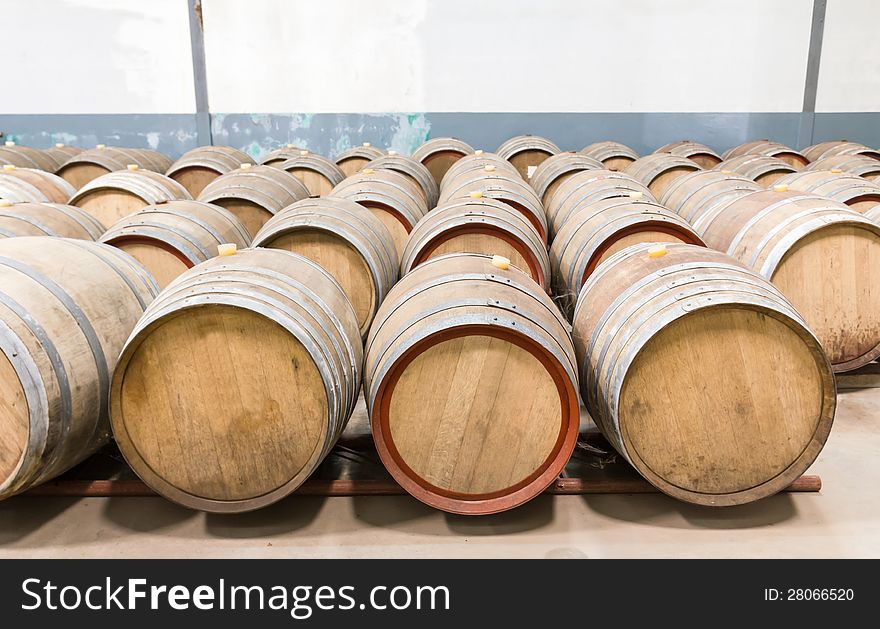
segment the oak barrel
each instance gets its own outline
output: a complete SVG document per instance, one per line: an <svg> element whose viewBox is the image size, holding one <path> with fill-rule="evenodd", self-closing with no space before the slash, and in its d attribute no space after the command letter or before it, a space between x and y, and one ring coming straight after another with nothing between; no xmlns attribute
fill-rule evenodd
<svg viewBox="0 0 880 629"><path fill-rule="evenodd" d="M728 159L716 166L714 170L725 171L746 177L765 187L769 187L784 176L799 170L779 158L760 155L746 154Z"/></svg>
<svg viewBox="0 0 880 629"><path fill-rule="evenodd" d="M323 156L303 150L295 156L291 157L280 164L279 168L297 177L308 189L311 197L317 197L329 194L330 190L344 180L346 175L334 162Z"/></svg>
<svg viewBox="0 0 880 629"><path fill-rule="evenodd" d="M468 198L449 201L430 212L416 225L407 242L401 261L401 275L405 275L415 267L429 259L451 253L472 253L501 256L509 260L513 266L527 274L545 290L550 290L550 263L545 242L531 223L517 210L504 202L489 198Z"/></svg>
<svg viewBox="0 0 880 629"><path fill-rule="evenodd" d="M516 177L520 176L517 170L511 163L494 153L489 153L479 150L472 154L462 157L450 166L440 183L441 194L444 188L448 186L449 182L454 180L466 173L499 171L504 172ZM487 166L492 167L487 169Z"/></svg>
<svg viewBox="0 0 880 629"><path fill-rule="evenodd" d="M764 189L761 185L740 175L735 174L730 171L702 170L681 176L673 182L659 199L661 204L677 213L689 222L693 222L699 215L718 205L738 196Z"/></svg>
<svg viewBox="0 0 880 629"><path fill-rule="evenodd" d="M427 205L418 187L403 175L395 171L365 168L348 177L331 191L331 196L352 200L371 210L383 223L392 235L398 255L402 254L408 235L414 226L428 211Z"/></svg>
<svg viewBox="0 0 880 629"><path fill-rule="evenodd" d="M388 154L377 158L368 163L366 167L374 169L385 169L395 171L409 178L422 192L429 210L434 208L437 204L439 196L439 187L430 171L423 165L412 158L389 152Z"/></svg>
<svg viewBox="0 0 880 629"><path fill-rule="evenodd" d="M851 142L843 140L818 143L803 150L803 154L811 163L825 158L845 155L858 156L863 156L880 161L880 151L859 143Z"/></svg>
<svg viewBox="0 0 880 629"><path fill-rule="evenodd" d="M61 164L54 156L41 150L29 147L17 145L14 142L8 141L4 145L0 146L0 165L13 165L22 168L31 168L41 170L52 173L56 171Z"/></svg>
<svg viewBox="0 0 880 629"><path fill-rule="evenodd" d="M473 148L468 144L455 138L442 137L429 140L423 144L412 153L412 158L421 163L430 171L438 186L449 168L461 158L474 152Z"/></svg>
<svg viewBox="0 0 880 629"><path fill-rule="evenodd" d="M634 201L625 197L617 197L582 206L570 216L555 237L550 252L550 256L554 279L554 294L564 313L571 316L582 286L603 262L622 249L641 243L684 243L704 246L703 241L683 218L659 204L649 201Z"/></svg>
<svg viewBox="0 0 880 629"><path fill-rule="evenodd" d="M43 150L59 164L59 167L72 157L82 152L82 148L67 145L63 143L57 143L52 146Z"/></svg>
<svg viewBox="0 0 880 629"><path fill-rule="evenodd" d="M702 168L707 169L712 168L720 163L722 159L716 152L706 145L688 140L683 140L669 143L655 150L654 153L668 153L688 158L696 163Z"/></svg>
<svg viewBox="0 0 880 629"><path fill-rule="evenodd" d="M177 200L156 204L152 204L120 220L102 235L101 242L111 245L127 253L137 260L147 269L162 288L188 269L217 255L219 246L223 244L233 244L242 249L250 246L250 237L246 229L232 213L220 206L193 200Z"/></svg>
<svg viewBox="0 0 880 629"><path fill-rule="evenodd" d="M820 159L810 164L805 170L840 170L843 172L863 177L875 181L880 180L880 160L858 155L839 155Z"/></svg>
<svg viewBox="0 0 880 629"><path fill-rule="evenodd" d="M206 185L218 177L239 168L241 164L247 163L254 165L254 161L249 155L237 149L226 146L203 146L191 150L185 153L177 160L171 166L165 174L185 187L192 197L196 198L202 191Z"/></svg>
<svg viewBox="0 0 880 629"><path fill-rule="evenodd" d="M147 205L175 200L192 198L183 186L169 177L149 170L142 170L133 165L128 169L103 175L91 181L80 189L70 200L69 204L79 207L87 212L108 228L121 219L133 213Z"/></svg>
<svg viewBox="0 0 880 629"><path fill-rule="evenodd" d="M808 164L809 160L801 153L783 144L765 139L748 142L731 148L722 154L722 159L726 161L739 156L748 155L754 155L770 157L774 157L785 162L794 168L794 170L800 170Z"/></svg>
<svg viewBox="0 0 880 629"><path fill-rule="evenodd" d="M57 175L42 170L17 167L13 165L3 165L2 170L3 175L14 177L31 184L35 188L44 196L46 201L57 203L66 203L76 192L72 185Z"/></svg>
<svg viewBox="0 0 880 629"><path fill-rule="evenodd" d="M114 436L127 462L146 484L165 497L187 507L214 512L246 512L274 503L297 489L330 451L353 411L358 395L363 351L355 315L340 285L316 263L296 254L269 249L246 249L233 255L214 258L187 271L166 287L144 314L123 348L111 385L110 413Z"/></svg>
<svg viewBox="0 0 880 629"><path fill-rule="evenodd" d="M776 181L774 185L786 185L791 190L811 193L826 197L842 203L859 212L864 212L880 203L880 187L877 183L855 175L841 173L838 168L838 171L806 170L791 174Z"/></svg>
<svg viewBox="0 0 880 629"><path fill-rule="evenodd" d="M266 154L260 159L259 164L269 166L278 167L286 160L299 155L300 152L306 148L292 143L289 143L284 146L273 150Z"/></svg>
<svg viewBox="0 0 880 629"><path fill-rule="evenodd" d="M129 257L106 245L74 239L21 237L0 239L0 430L0 498L8 497L55 477L86 458L107 441L110 434L107 412L109 381L123 344L146 307L158 292L158 288L143 268Z"/></svg>
<svg viewBox="0 0 880 629"><path fill-rule="evenodd" d="M541 200L545 204L559 186L567 179L574 174L586 170L601 170L606 168L602 162L582 154L573 152L561 152L542 162L535 170L529 182Z"/></svg>
<svg viewBox="0 0 880 629"><path fill-rule="evenodd" d="M78 239L92 241L99 239L105 228L93 217L86 212L74 206L43 202L10 203L0 200L0 238L27 236L47 236Z"/></svg>
<svg viewBox="0 0 880 629"><path fill-rule="evenodd" d="M398 483L417 499L441 510L463 514L489 514L513 508L538 495L555 480L572 453L576 442L579 419L575 358L566 322L545 292L528 276L512 267L494 266L490 255L453 254L428 260L402 278L389 293L370 330L366 351L364 388L375 443L383 463Z"/></svg>
<svg viewBox="0 0 880 629"><path fill-rule="evenodd" d="M604 164L606 169L614 171L622 171L640 157L632 148L620 143L611 141L601 141L589 145L581 149L580 153L596 159Z"/></svg>
<svg viewBox="0 0 880 629"><path fill-rule="evenodd" d="M11 174L6 170L0 170L0 200L12 203L34 202L35 203L49 201L48 197L39 189L31 183ZM6 164L4 169L12 165Z"/></svg>
<svg viewBox="0 0 880 629"><path fill-rule="evenodd" d="M168 157L156 152L142 149L111 147L100 145L93 149L85 150L71 157L58 168L55 172L78 190L94 179L112 172L124 170L132 163L142 169L162 174L168 171L172 164Z"/></svg>
<svg viewBox="0 0 880 629"><path fill-rule="evenodd" d="M623 171L647 186L653 195L659 198L672 183L676 179L685 174L702 169L699 165L687 158L667 153L653 153L640 158L635 161Z"/></svg>
<svg viewBox="0 0 880 629"><path fill-rule="evenodd" d="M399 261L393 237L382 221L368 209L351 200L329 196L321 198L300 201L283 209L266 223L254 239L254 246L285 250L302 255L319 264L335 278L345 292L354 309L361 335L365 337L378 307L398 278Z"/></svg>
<svg viewBox="0 0 880 629"><path fill-rule="evenodd" d="M604 263L583 287L575 313L573 335L577 352L582 397L590 415L617 451L657 488L678 499L702 505L724 506L748 503L783 490L810 466L824 445L832 425L836 401L833 375L822 348L802 317L773 285L724 254L680 243L665 245L642 244L623 250Z"/></svg>
<svg viewBox="0 0 880 629"><path fill-rule="evenodd" d="M502 143L495 152L501 157L509 161L517 170L522 178L526 180L530 179L538 165L561 150L557 145L544 137L531 135L521 135L509 139Z"/></svg>
<svg viewBox="0 0 880 629"><path fill-rule="evenodd" d="M197 200L218 205L232 212L245 227L252 238L272 216L285 207L295 202L309 197L309 191L301 181L294 176L282 170L269 166L252 166L244 163L241 167L218 178L208 184L199 196Z"/></svg>
<svg viewBox="0 0 880 629"><path fill-rule="evenodd" d="M880 356L880 284L877 280L877 271L880 267L880 226L838 202L814 195L790 191L759 191L742 196L694 220L692 224L709 247L728 253L774 283L805 319L824 347L835 371L840 372L858 368Z"/></svg>
<svg viewBox="0 0 880 629"><path fill-rule="evenodd" d="M370 161L385 154L385 150L372 146L368 141L359 146L353 147L346 150L336 156L335 162L346 175L350 176L363 168Z"/></svg>

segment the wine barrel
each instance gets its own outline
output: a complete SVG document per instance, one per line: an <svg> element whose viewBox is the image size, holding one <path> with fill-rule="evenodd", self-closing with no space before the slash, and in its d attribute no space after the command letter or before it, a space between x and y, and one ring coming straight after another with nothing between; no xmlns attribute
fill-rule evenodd
<svg viewBox="0 0 880 629"><path fill-rule="evenodd" d="M191 199L190 195L182 185L170 178L149 170L141 170L133 164L129 169L107 174L91 181L80 189L70 200L69 204L79 207L87 212L108 228L121 219L148 205L181 199Z"/></svg>
<svg viewBox="0 0 880 629"><path fill-rule="evenodd" d="M65 203L77 192L70 184L60 177L49 172L37 169L21 168L11 165L4 165L2 170L3 174L18 178L30 184L41 192L47 201L55 203Z"/></svg>
<svg viewBox="0 0 880 629"><path fill-rule="evenodd" d="M254 161L249 155L235 148L224 146L203 146L191 150L183 154L178 160L174 162L165 174L181 184L190 194L193 198L197 197L208 184L218 177L239 168L241 164L247 163L253 165Z"/></svg>
<svg viewBox="0 0 880 629"><path fill-rule="evenodd" d="M675 180L685 174L702 169L699 165L687 158L666 153L656 153L647 155L636 160L625 169L624 173L633 177L645 185L655 197L659 198Z"/></svg>
<svg viewBox="0 0 880 629"><path fill-rule="evenodd" d="M359 203L373 212L383 223L392 235L398 255L402 254L408 235L416 224L429 210L417 186L403 175L394 171L365 168L347 178L333 189L330 196L345 198Z"/></svg>
<svg viewBox="0 0 880 629"><path fill-rule="evenodd" d="M687 140L682 140L667 144L657 149L654 153L668 153L687 158L698 164L701 168L708 169L712 168L721 163L722 159L714 150L703 144Z"/></svg>
<svg viewBox="0 0 880 629"><path fill-rule="evenodd" d="M845 155L862 156L876 160L880 160L880 151L871 148L862 144L843 140L818 143L803 150L803 154L811 163L825 158Z"/></svg>
<svg viewBox="0 0 880 629"><path fill-rule="evenodd" d="M504 202L521 212L532 225L546 244L548 236L548 228L545 212L540 199L535 192L521 177L500 171L483 171L464 172L452 179L441 191L439 205L452 200L479 197L493 198Z"/></svg>
<svg viewBox="0 0 880 629"><path fill-rule="evenodd" d="M7 141L4 146L0 146L0 164L4 165L8 164L23 168L30 168L53 173L57 170L60 164L53 156L43 151L29 147L17 145L11 141Z"/></svg>
<svg viewBox="0 0 880 629"><path fill-rule="evenodd" d="M818 160L810 164L805 170L840 170L843 172L863 177L875 181L880 180L880 161L869 157L854 155L837 155L839 156L826 157Z"/></svg>
<svg viewBox="0 0 880 629"><path fill-rule="evenodd" d="M875 205L875 206L864 211L862 214L864 216L875 223L880 224L880 205Z"/></svg>
<svg viewBox="0 0 880 629"><path fill-rule="evenodd" d="M369 161L385 154L384 150L372 146L369 142L365 142L360 146L349 148L336 156L335 162L340 169L344 172L346 176L350 176L364 168Z"/></svg>
<svg viewBox="0 0 880 629"><path fill-rule="evenodd" d="M711 213L704 214L692 223L708 246L727 253L741 261L774 283L805 319L824 347L835 371L840 372L858 368L880 356L880 284L876 279L876 269L880 269L880 226L838 202L811 194L774 190L754 192L735 199Z"/></svg>
<svg viewBox="0 0 880 629"><path fill-rule="evenodd" d="M377 158L368 163L367 167L374 169L385 169L395 171L407 177L419 188L423 195L429 210L436 206L439 198L439 187L430 171L419 162L411 158L390 152L388 154Z"/></svg>
<svg viewBox="0 0 880 629"><path fill-rule="evenodd" d="M529 501L553 483L571 455L577 439L579 416L575 359L566 322L543 289L520 270L493 266L491 255L453 254L428 260L403 277L389 293L374 322L367 342L364 388L374 440L382 462L398 483L414 497L438 509L459 514L488 514L510 509Z"/></svg>
<svg viewBox="0 0 880 629"><path fill-rule="evenodd" d="M5 170L0 170L0 201L5 201L11 203L18 203L29 202L36 203L49 201L48 197L39 189L32 184L19 177L14 176ZM12 165L6 164L3 169Z"/></svg>
<svg viewBox="0 0 880 629"><path fill-rule="evenodd" d="M672 210L691 223L701 214L735 197L764 189L761 185L747 178L734 174L730 171L702 170L681 176L671 184L659 200L661 204Z"/></svg>
<svg viewBox="0 0 880 629"><path fill-rule="evenodd" d="M0 498L8 497L55 477L86 458L106 442L110 434L107 412L109 381L122 346L146 307L159 291L147 273L129 257L105 245L73 239L20 237L0 239L0 384Z"/></svg>
<svg viewBox="0 0 880 629"><path fill-rule="evenodd" d="M15 204L0 200L0 238L27 236L50 236L94 241L99 239L105 228L93 217L79 208L68 205L41 202L35 203L28 202Z"/></svg>
<svg viewBox="0 0 880 629"><path fill-rule="evenodd" d="M509 139L501 144L496 150L496 154L510 162L517 170L522 178L526 180L530 179L538 165L548 158L560 152L559 147L549 140L540 136L526 135L521 135Z"/></svg>
<svg viewBox="0 0 880 629"><path fill-rule="evenodd" d="M550 264L545 243L533 226L521 213L504 202L489 198L451 200L430 212L416 225L407 242L401 262L401 276L427 260L450 253L471 253L500 256L509 260L512 265L528 275L546 291L550 286Z"/></svg>
<svg viewBox="0 0 880 629"><path fill-rule="evenodd" d="M550 257L555 281L554 293L564 313L571 317L580 289L598 267L620 250L641 243L682 243L705 246L702 240L684 219L661 205L648 201L635 201L620 197L601 200L593 204L582 206L570 216L554 240L550 252Z"/></svg>
<svg viewBox="0 0 880 629"><path fill-rule="evenodd" d="M115 247L129 254L144 266L162 288L188 269L217 255L219 246L223 244L234 244L238 249L250 246L250 238L246 229L232 213L219 206L194 200L177 200L148 206L118 221L101 238L101 242Z"/></svg>
<svg viewBox="0 0 880 629"><path fill-rule="evenodd" d="M783 144L764 139L745 143L728 149L722 156L723 161L727 161L739 156L752 155L778 158L794 168L794 170L799 170L805 167L809 161L803 154Z"/></svg>
<svg viewBox="0 0 880 629"><path fill-rule="evenodd" d="M263 156L259 163L261 165L278 167L285 161L291 158L299 155L300 151L305 150L305 147L298 146L292 143L288 143L283 147L274 150Z"/></svg>
<svg viewBox="0 0 880 629"><path fill-rule="evenodd" d="M568 218L577 208L594 203L603 199L617 197L628 197L632 199L644 199L650 201L657 201L647 187L628 175L617 171L605 170L582 171L567 179L550 197L546 205L546 214L551 238L555 237Z"/></svg>
<svg viewBox="0 0 880 629"><path fill-rule="evenodd" d="M294 176L301 181L309 191L311 197L317 197L326 195L347 176L334 162L320 155L301 150L299 154L284 161L278 167Z"/></svg>
<svg viewBox="0 0 880 629"><path fill-rule="evenodd" d="M254 238L254 246L285 250L307 257L321 266L333 276L345 292L355 312L361 334L364 338L378 308L387 293L397 280L399 263L398 256L392 236L381 220L366 208L351 200L329 196L321 198L299 201L282 210L268 221Z"/></svg>
<svg viewBox="0 0 880 629"><path fill-rule="evenodd" d="M466 173L484 172L482 171L490 172L494 171L503 172L516 177L520 176L516 168L508 161L493 153L488 153L481 150L477 150L473 154L462 157L451 166L444 176L440 184L440 189L441 193L448 186L449 182L459 178Z"/></svg>
<svg viewBox="0 0 880 629"><path fill-rule="evenodd" d="M573 335L578 358L582 398L591 416L611 444L650 483L672 497L699 505L724 506L748 503L781 491L801 475L819 455L831 429L836 405L834 377L820 345L801 316L773 285L727 256L707 249L681 244L660 245L642 244L623 250L604 263L582 288L575 313Z"/></svg>
<svg viewBox="0 0 880 629"><path fill-rule="evenodd" d="M770 187L778 180L791 173L798 172L796 168L781 159L760 155L747 154L731 158L718 165L715 170L737 174L752 180L765 187Z"/></svg>
<svg viewBox="0 0 880 629"><path fill-rule="evenodd" d="M218 205L232 212L245 227L252 238L272 216L285 207L309 196L309 191L301 181L292 175L272 166L251 166L243 163L242 167L218 178L208 184L199 196L197 200Z"/></svg>
<svg viewBox="0 0 880 629"><path fill-rule="evenodd" d="M791 190L811 193L829 198L842 203L859 212L864 212L880 203L880 185L858 176L845 174L839 171L806 170L791 174L776 181L775 185L786 185Z"/></svg>
<svg viewBox="0 0 880 629"><path fill-rule="evenodd" d="M109 147L99 144L96 148L83 151L71 157L54 172L63 178L78 190L94 179L112 172L124 170L130 165L136 165L141 169L163 174L171 167L171 160L163 155L154 151L140 149Z"/></svg>
<svg viewBox="0 0 880 629"><path fill-rule="evenodd" d="M428 140L413 152L412 158L421 163L429 170L438 186L450 167L461 158L474 152L473 148L466 143L455 138L442 137Z"/></svg>
<svg viewBox="0 0 880 629"><path fill-rule="evenodd" d="M573 152L561 152L547 159L538 166L529 182L538 195L545 204L559 186L567 179L574 174L586 170L601 170L605 168L602 162L582 154Z"/></svg>
<svg viewBox="0 0 880 629"><path fill-rule="evenodd" d="M603 141L591 144L581 149L580 153L598 160L603 163L606 169L614 171L623 171L633 162L637 160L639 156L634 150L623 144L611 141Z"/></svg>
<svg viewBox="0 0 880 629"><path fill-rule="evenodd" d="M352 413L357 399L363 353L355 315L342 289L322 267L297 254L267 249L248 249L231 256L217 257L194 267L173 281L146 311L123 348L111 385L110 410L113 432L123 456L140 478L158 493L186 507L214 512L239 512L253 510L274 503L294 491L328 454Z"/></svg>
<svg viewBox="0 0 880 629"><path fill-rule="evenodd" d="M57 163L59 164L59 167L72 157L80 153L84 150L74 146L70 146L63 143L56 143L53 146L42 150L47 154Z"/></svg>

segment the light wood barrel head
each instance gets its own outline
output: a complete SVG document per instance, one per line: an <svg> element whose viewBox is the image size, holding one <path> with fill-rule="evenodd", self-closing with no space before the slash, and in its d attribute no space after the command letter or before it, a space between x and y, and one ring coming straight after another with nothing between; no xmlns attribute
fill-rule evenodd
<svg viewBox="0 0 880 629"><path fill-rule="evenodd" d="M284 250L299 254L314 261L332 275L342 287L354 308L361 334L365 335L378 306L376 302L376 285L371 271L367 263L358 250L344 239L325 230L311 229L300 229L295 231L284 233L270 241L264 242L259 246Z"/></svg>
<svg viewBox="0 0 880 629"><path fill-rule="evenodd" d="M304 168L292 167L285 170L298 179L304 184L309 191L310 196L316 197L325 196L332 190L336 183L330 180L325 176L315 170Z"/></svg>
<svg viewBox="0 0 880 629"><path fill-rule="evenodd" d="M655 485L672 496L703 504L740 504L777 492L806 469L821 449L832 421L824 412L821 357L811 349L797 329L774 317L750 308L725 307L700 309L672 322L647 342L629 368L620 394L619 421L621 435L635 467Z"/></svg>
<svg viewBox="0 0 880 629"><path fill-rule="evenodd" d="M67 181L78 190L91 181L111 172L111 170L100 165L86 162L67 165L57 174Z"/></svg>
<svg viewBox="0 0 880 629"><path fill-rule="evenodd" d="M192 266L184 257L169 247L164 246L160 241L143 238L123 238L118 243L114 243L115 247L130 255L143 265L156 281L160 288L164 288L173 280Z"/></svg>
<svg viewBox="0 0 880 629"><path fill-rule="evenodd" d="M422 163L429 171L439 185L449 168L462 157L473 153L474 149L463 141L453 138L433 138L422 145L413 152L412 158Z"/></svg>
<svg viewBox="0 0 880 629"><path fill-rule="evenodd" d="M75 201L76 206L87 212L107 228L110 227L121 219L134 213L148 205L148 201L130 192L116 189L98 189L81 197Z"/></svg>
<svg viewBox="0 0 880 629"><path fill-rule="evenodd" d="M798 241L785 255L770 279L792 303L819 339L836 371L844 371L864 365L880 355L880 286L873 270L880 268L880 237L867 229L845 223L834 223L815 231Z"/></svg>
<svg viewBox="0 0 880 629"><path fill-rule="evenodd" d="M192 307L160 320L132 351L123 376L113 384L118 388L113 397L114 432L131 466L149 484L160 489L164 495L184 505L212 511L239 511L270 503L291 484L301 482L300 476L319 456L327 428L328 404L321 374L305 347L281 326L255 312L224 305Z"/></svg>
<svg viewBox="0 0 880 629"><path fill-rule="evenodd" d="M197 197L207 185L222 174L216 170L205 166L188 166L168 176L182 185L186 188L193 198Z"/></svg>
<svg viewBox="0 0 880 629"><path fill-rule="evenodd" d="M246 229L252 240L267 221L273 216L272 212L261 206L256 203L241 198L229 197L212 200L211 202L228 210L241 222Z"/></svg>
<svg viewBox="0 0 880 629"><path fill-rule="evenodd" d="M4 352L0 350L0 486L13 475L20 463L28 442L29 432L29 410L24 389L18 375L9 358Z"/></svg>
<svg viewBox="0 0 880 629"><path fill-rule="evenodd" d="M513 508L540 493L558 472L561 454L569 451L577 432L577 411L571 383L561 368L546 356L546 351L522 336L483 326L465 326L436 333L411 347L384 380L379 392L380 408L373 408L373 433L383 463L408 492L425 503L452 513L485 514Z"/></svg>

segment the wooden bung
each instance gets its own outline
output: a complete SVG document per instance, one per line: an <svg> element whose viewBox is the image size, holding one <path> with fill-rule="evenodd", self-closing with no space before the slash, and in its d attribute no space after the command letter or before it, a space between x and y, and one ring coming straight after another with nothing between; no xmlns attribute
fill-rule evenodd
<svg viewBox="0 0 880 629"><path fill-rule="evenodd" d="M182 199L191 199L190 195L182 185L170 178L150 170L128 169L103 175L87 183L70 199L69 204L79 207L93 216L107 228L113 226L116 222L148 205Z"/></svg>
<svg viewBox="0 0 880 629"><path fill-rule="evenodd" d="M343 289L354 309L361 335L365 337L379 306L398 277L399 260L393 237L382 221L369 210L352 200L330 196L322 198L302 200L285 208L269 220L255 237L253 246L287 250L313 260L333 276Z"/></svg>
<svg viewBox="0 0 880 629"><path fill-rule="evenodd" d="M604 170L593 170L576 173L562 183L549 199L546 205L546 214L551 238L554 238L567 219L577 208L594 203L605 198L626 197L636 200L657 201L647 187L628 175L616 171Z"/></svg>
<svg viewBox="0 0 880 629"><path fill-rule="evenodd" d="M791 173L797 172L796 168L784 161L775 157L751 154L746 154L727 159L714 168L718 171L725 171L745 177L754 181L764 187L771 187L780 179Z"/></svg>
<svg viewBox="0 0 880 629"><path fill-rule="evenodd" d="M661 204L677 213L689 222L693 222L699 215L728 200L763 188L760 184L729 171L701 170L681 176L671 184L660 198Z"/></svg>
<svg viewBox="0 0 880 629"><path fill-rule="evenodd" d="M793 167L794 170L799 170L805 167L809 161L803 154L793 149L782 144L765 139L746 143L730 148L722 155L722 159L726 161L739 156L748 155L754 155L770 157L774 157L783 161Z"/></svg>
<svg viewBox="0 0 880 629"><path fill-rule="evenodd" d="M0 368L0 500L58 476L96 451L110 436L107 408L110 377L123 344L158 289L145 270L127 256L106 245L74 239L21 237L0 239Z"/></svg>
<svg viewBox="0 0 880 629"><path fill-rule="evenodd" d="M803 317L822 344L836 373L856 369L880 356L880 286L875 277L876 269L880 269L880 226L840 203L819 196L792 191L758 191L739 197L696 219L692 224L710 248L726 252L774 283Z"/></svg>
<svg viewBox="0 0 880 629"><path fill-rule="evenodd" d="M575 360L566 322L545 292L533 280L498 257L472 254L452 254L428 260L403 277L389 293L375 320L367 342L364 388L375 443L383 464L407 492L428 505L457 514L489 514L513 508L533 498L555 481L574 449L578 432L578 407Z"/></svg>
<svg viewBox="0 0 880 629"><path fill-rule="evenodd" d="M199 196L197 200L218 205L232 212L245 227L252 238L272 216L285 207L295 202L309 197L309 191L301 181L294 176L282 170L269 166L255 166L245 163L239 168L217 178L207 185Z"/></svg>
<svg viewBox="0 0 880 629"><path fill-rule="evenodd" d="M818 456L831 430L836 403L834 378L823 350L801 316L772 284L724 254L685 244L643 244L625 249L606 261L584 285L575 311L573 334L581 377L581 394L590 415L618 452L658 489L680 500L702 505L725 506L749 503L782 490L802 474Z"/></svg>
<svg viewBox="0 0 880 629"><path fill-rule="evenodd" d="M545 204L561 184L571 176L578 172L586 170L602 170L606 167L600 161L582 154L573 152L561 152L543 161L535 170L529 182L541 200Z"/></svg>
<svg viewBox="0 0 880 629"><path fill-rule="evenodd" d="M331 196L344 198L358 203L372 211L383 223L392 235L398 255L402 255L408 235L416 224L428 211L427 205L418 187L407 177L395 171L384 169L377 170L366 168L348 177L331 191Z"/></svg>
<svg viewBox="0 0 880 629"><path fill-rule="evenodd" d="M174 162L165 174L183 185L194 199L198 196L206 185L218 177L234 170L244 163L254 164L253 159L247 154L235 148L224 146L203 146L191 150L183 154L178 160Z"/></svg>
<svg viewBox="0 0 880 629"><path fill-rule="evenodd" d="M667 144L657 149L654 153L668 153L687 158L696 163L702 168L707 169L712 168L721 163L722 159L714 150L703 144L687 140L682 140Z"/></svg>
<svg viewBox="0 0 880 629"><path fill-rule="evenodd" d="M642 183L649 188L654 197L659 198L677 177L702 169L699 165L687 158L667 153L655 153L641 157L628 166L624 172Z"/></svg>
<svg viewBox="0 0 880 629"><path fill-rule="evenodd" d="M220 513L250 511L273 503L297 489L329 453L353 411L357 399L363 353L355 315L339 284L321 267L300 255L269 249L248 249L199 264L171 282L144 314L123 348L110 388L110 414L115 438L125 459L142 480L158 493L186 507Z"/></svg>
<svg viewBox="0 0 880 629"><path fill-rule="evenodd" d="M537 166L548 158L560 152L559 147L549 140L541 136L521 135L509 139L501 144L496 150L496 154L507 160L515 167L522 178L528 182Z"/></svg>
<svg viewBox="0 0 880 629"><path fill-rule="evenodd" d="M545 244L540 235L519 211L502 201L482 197L452 200L438 207L427 215L416 225L407 242L401 262L401 275L405 275L417 266L430 259L451 253L470 253L502 256L518 269L527 274L546 291L550 288L550 263Z"/></svg>
<svg viewBox="0 0 880 629"><path fill-rule="evenodd" d="M118 221L101 238L101 242L114 246L135 258L147 269L162 288L188 269L217 255L219 246L229 242L240 248L247 248L251 241L246 229L232 213L219 206L203 202L190 200L177 200L168 202L150 205Z"/></svg>
<svg viewBox="0 0 880 629"><path fill-rule="evenodd" d="M463 141L453 138L442 137L428 140L413 152L412 158L421 163L427 168L434 178L438 186L449 168L461 158L474 152L473 148Z"/></svg>
<svg viewBox="0 0 880 629"><path fill-rule="evenodd" d="M880 185L858 176L839 172L816 170L804 170L779 179L774 183L788 186L790 190L794 190L811 193L829 198L842 203L859 212L863 212L880 204Z"/></svg>
<svg viewBox="0 0 880 629"><path fill-rule="evenodd" d="M358 172L369 162L376 158L386 154L384 150L373 146L368 143L364 143L363 145L350 148L337 155L335 159L337 166L344 172L346 176L350 176Z"/></svg>
<svg viewBox="0 0 880 629"><path fill-rule="evenodd" d="M79 208L68 205L41 202L33 203L29 202L10 204L0 203L0 238L27 236L45 236L78 239L92 241L98 240L104 231L104 227L92 216Z"/></svg>
<svg viewBox="0 0 880 629"><path fill-rule="evenodd" d="M168 171L172 164L170 159L158 152L142 149L110 147L100 145L96 148L83 151L70 158L55 172L78 190L94 179L112 172L124 170L130 164L135 164L141 169L155 172L160 174Z"/></svg>
<svg viewBox="0 0 880 629"><path fill-rule="evenodd" d="M297 177L307 188L311 197L317 197L327 195L333 188L344 180L346 175L334 162L321 155L301 151L300 153L280 163L277 167Z"/></svg>
<svg viewBox="0 0 880 629"><path fill-rule="evenodd" d="M599 266L617 252L630 246L642 243L684 243L704 246L703 241L685 220L667 208L650 201L634 201L626 197L615 197L580 206L568 219L555 237L550 253L551 263L555 280L554 293L565 314L570 317L582 286Z"/></svg>
<svg viewBox="0 0 880 629"><path fill-rule="evenodd" d="M385 169L395 171L405 176L420 189L429 210L434 208L437 204L439 196L439 187L430 171L423 165L412 158L400 155L393 155L389 154L375 159L368 163L367 167L376 170Z"/></svg>
<svg viewBox="0 0 880 629"><path fill-rule="evenodd" d="M604 164L605 169L615 171L623 171L633 162L639 158L639 155L631 148L623 144L611 141L601 141L589 145L581 149L580 153L596 159Z"/></svg>

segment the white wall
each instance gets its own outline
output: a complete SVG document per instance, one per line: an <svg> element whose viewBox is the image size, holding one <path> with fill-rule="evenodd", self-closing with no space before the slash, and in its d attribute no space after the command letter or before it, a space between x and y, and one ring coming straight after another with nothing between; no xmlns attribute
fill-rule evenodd
<svg viewBox="0 0 880 629"><path fill-rule="evenodd" d="M699 0L424 0L203 0L209 96L213 110L228 112L559 111L799 111L802 103L813 0L710 2Z"/></svg>
<svg viewBox="0 0 880 629"><path fill-rule="evenodd" d="M880 37L877 32L880 27L880 0L829 0L826 12L826 18L817 94L817 112L852 112L880 110Z"/></svg>
<svg viewBox="0 0 880 629"><path fill-rule="evenodd" d="M187 0L0 0L0 21L2 25L2 93L0 113L183 113L195 111Z"/></svg>

